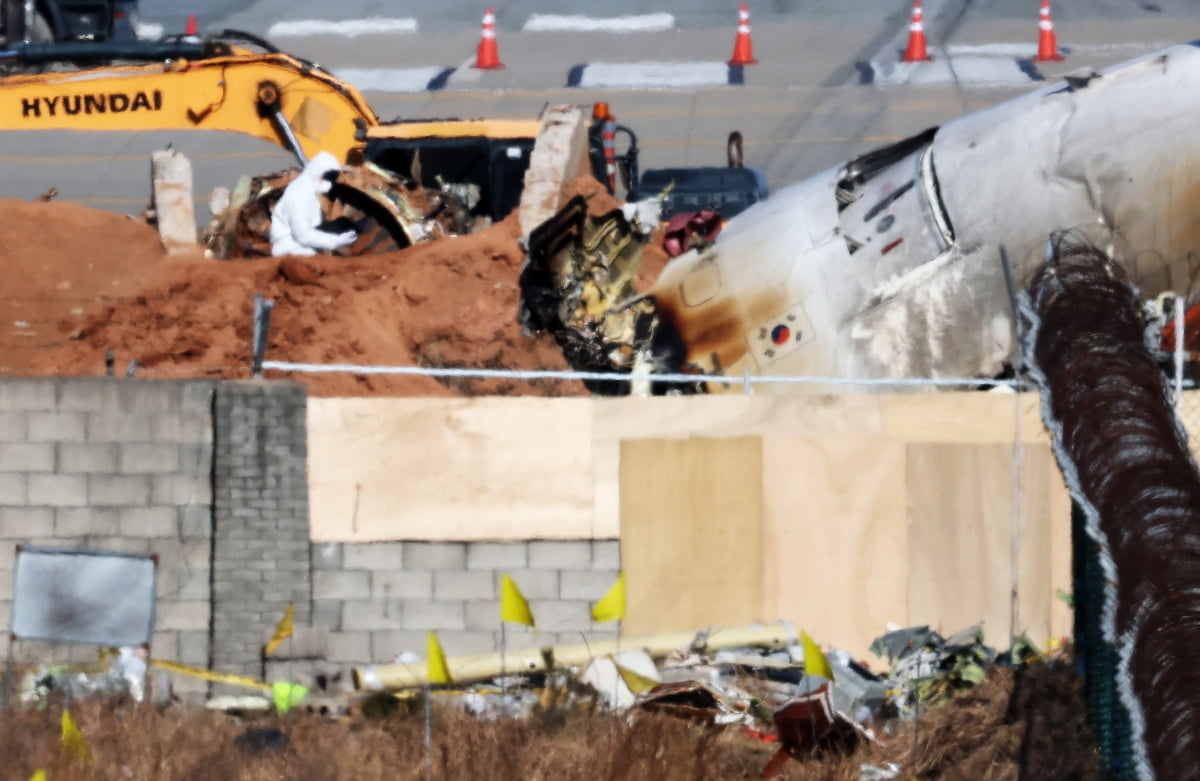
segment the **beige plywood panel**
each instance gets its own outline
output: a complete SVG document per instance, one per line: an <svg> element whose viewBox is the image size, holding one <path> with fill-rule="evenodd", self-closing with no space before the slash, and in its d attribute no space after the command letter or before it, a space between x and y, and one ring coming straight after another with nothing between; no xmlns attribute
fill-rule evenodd
<svg viewBox="0 0 1200 781"><path fill-rule="evenodd" d="M881 400L882 433L907 441L917 442L1000 443L1013 441L1017 425L1014 415L1014 404L1020 407L1021 441L1041 443L1049 442L1041 417L1040 398L1037 393L979 392L959 393L925 393L884 396Z"/></svg>
<svg viewBox="0 0 1200 781"><path fill-rule="evenodd" d="M1183 391L1178 408L1179 418L1187 432L1189 449L1194 459L1200 460L1200 390Z"/></svg>
<svg viewBox="0 0 1200 781"><path fill-rule="evenodd" d="M311 537L320 541L437 540L593 538L594 488L590 399L519 398L455 399L333 399L309 398L308 416L309 485Z"/></svg>
<svg viewBox="0 0 1200 781"><path fill-rule="evenodd" d="M630 439L746 436L785 433L823 435L877 434L881 430L880 397L867 394L833 396L802 396L786 398L762 395L700 396L602 398L594 401L595 524L598 536L618 536L620 532L620 441Z"/></svg>
<svg viewBox="0 0 1200 781"><path fill-rule="evenodd" d="M829 643L860 656L867 653L872 639L885 632L887 622L907 624L908 577L905 449L903 443L872 437L843 438L782 436L764 438L764 619L787 619L823 643Z"/></svg>
<svg viewBox="0 0 1200 781"><path fill-rule="evenodd" d="M779 433L830 434L877 434L881 431L880 396L867 394L783 397L760 395L689 396L600 398L595 400L595 430L597 437L621 440L626 439L744 436Z"/></svg>
<svg viewBox="0 0 1200 781"><path fill-rule="evenodd" d="M1011 445L912 444L907 449L909 535L909 623L929 624L945 634L982 622L987 641L1003 648L1008 646L1012 609L1013 558L1011 554L1013 451ZM1049 629L1051 557L1049 486L1050 453L1048 447L1031 445L1022 447L1017 556L1018 630L1028 631L1032 639L1044 641Z"/></svg>
<svg viewBox="0 0 1200 781"><path fill-rule="evenodd" d="M629 440L621 443L621 556L627 576L627 615L622 630L626 635L696 629L711 626L736 626L762 620L762 447L758 436L719 439Z"/></svg>

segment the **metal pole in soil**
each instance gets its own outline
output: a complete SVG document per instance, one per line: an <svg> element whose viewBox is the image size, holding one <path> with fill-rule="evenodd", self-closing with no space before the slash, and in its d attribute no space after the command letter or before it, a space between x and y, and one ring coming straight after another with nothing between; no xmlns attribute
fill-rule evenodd
<svg viewBox="0 0 1200 781"><path fill-rule="evenodd" d="M294 638L294 626L293 631L289 632L288 639L288 657L286 669L287 671L287 680L289 688L289 706L291 705L292 691L291 687L295 684L295 680L293 676L294 652L293 640Z"/></svg>
<svg viewBox="0 0 1200 781"><path fill-rule="evenodd" d="M432 721L432 686L427 682L424 687L424 736L426 759L426 777L427 781L432 781L433 777L433 744Z"/></svg>
<svg viewBox="0 0 1200 781"><path fill-rule="evenodd" d="M1175 297L1174 302L1175 344L1174 366L1175 370L1175 410L1178 419L1181 412L1184 359L1184 334L1185 322L1184 301L1179 297Z"/></svg>
<svg viewBox="0 0 1200 781"><path fill-rule="evenodd" d="M8 638L8 645L6 657L6 664L4 672L3 689L3 707L8 708L11 695L11 689L13 678L14 650L14 635L10 632Z"/></svg>
<svg viewBox="0 0 1200 781"><path fill-rule="evenodd" d="M273 301L266 299L259 293L254 294L254 310L252 356L252 373L254 378L261 378L268 338Z"/></svg>
<svg viewBox="0 0 1200 781"><path fill-rule="evenodd" d="M500 676L502 692L502 702L504 702L507 696L506 659L507 650L506 633L506 623L502 618L501 622L500 643Z"/></svg>

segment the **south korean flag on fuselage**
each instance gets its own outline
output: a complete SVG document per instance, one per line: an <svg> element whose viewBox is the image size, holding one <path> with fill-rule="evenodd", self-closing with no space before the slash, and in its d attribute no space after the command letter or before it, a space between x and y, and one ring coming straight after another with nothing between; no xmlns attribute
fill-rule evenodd
<svg viewBox="0 0 1200 781"><path fill-rule="evenodd" d="M812 325L802 305L797 304L763 323L746 334L749 349L759 367L763 367L788 355L815 338Z"/></svg>

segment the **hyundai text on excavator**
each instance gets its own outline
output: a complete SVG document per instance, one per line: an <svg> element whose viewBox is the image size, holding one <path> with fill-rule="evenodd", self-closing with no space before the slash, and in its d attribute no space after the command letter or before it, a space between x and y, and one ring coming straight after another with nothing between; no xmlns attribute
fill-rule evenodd
<svg viewBox="0 0 1200 781"><path fill-rule="evenodd" d="M448 184L476 188L469 209L474 216L500 220L517 205L539 126L539 120L451 119L382 122L357 89L316 64L287 54L253 34L226 30L203 38L178 36L154 41L125 39L10 42L0 53L0 66L15 74L0 78L0 130L67 130L90 131L202 130L233 132L253 136L289 149L301 164L321 150L329 151L348 166L363 166L436 189ZM615 164L626 182L637 180L637 139L628 128L617 126L629 139L627 148L618 155L599 118L589 131L591 167L599 179L615 188L617 180L604 174ZM389 227L400 247L414 238ZM40 72L52 64L55 72ZM75 70L59 70L65 63Z"/></svg>

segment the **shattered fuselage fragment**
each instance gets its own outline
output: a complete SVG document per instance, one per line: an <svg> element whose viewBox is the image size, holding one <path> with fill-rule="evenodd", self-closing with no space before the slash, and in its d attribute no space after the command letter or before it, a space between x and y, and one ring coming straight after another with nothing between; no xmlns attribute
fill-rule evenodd
<svg viewBox="0 0 1200 781"><path fill-rule="evenodd" d="M1200 249L1200 139L1191 120L1200 113L1200 48L1186 44L1090 76L1057 83L852 160L778 192L730 221L713 246L674 258L645 296L604 286L549 330L590 358L585 368L629 372L637 360L656 371L854 378L991 377L1002 371L1015 349L1012 315L1001 256L1009 258L1017 285L1025 284L1042 258L1051 232L1074 229L1114 253L1146 295L1188 287L1188 258ZM607 278L610 255L566 242L553 257L554 296L579 297L579 281ZM647 333L627 326L629 307L638 307ZM772 383L762 389L788 393L815 387ZM609 328L608 318L624 319L626 327Z"/></svg>

